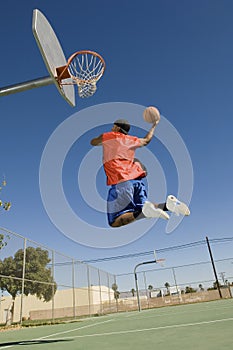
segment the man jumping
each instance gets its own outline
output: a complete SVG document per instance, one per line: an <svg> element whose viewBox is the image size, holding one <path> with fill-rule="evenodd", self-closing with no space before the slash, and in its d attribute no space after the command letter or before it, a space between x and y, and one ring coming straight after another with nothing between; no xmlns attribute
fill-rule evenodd
<svg viewBox="0 0 233 350"><path fill-rule="evenodd" d="M152 138L158 122L153 123L151 128L144 138L139 138L135 136L127 135L130 129L130 125L128 121L123 119L119 119L115 121L110 132L107 132L91 140L91 146L103 146L103 164L107 180L107 185L111 186L109 190L107 202L107 208L108 222L111 227L119 227L143 218L162 218L168 220L169 218L167 211L175 212L178 215L190 215L189 207L178 200L172 195L168 196L166 203L155 204L148 201L146 189L143 180L147 174L141 163L135 157L135 149L148 145Z"/></svg>

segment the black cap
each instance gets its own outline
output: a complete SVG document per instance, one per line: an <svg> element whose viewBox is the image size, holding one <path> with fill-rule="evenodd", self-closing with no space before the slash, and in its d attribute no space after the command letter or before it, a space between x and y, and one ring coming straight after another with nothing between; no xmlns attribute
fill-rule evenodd
<svg viewBox="0 0 233 350"><path fill-rule="evenodd" d="M128 121L124 119L119 119L115 121L114 124L120 127L121 132L125 134L129 134L128 133L130 129L130 125Z"/></svg>

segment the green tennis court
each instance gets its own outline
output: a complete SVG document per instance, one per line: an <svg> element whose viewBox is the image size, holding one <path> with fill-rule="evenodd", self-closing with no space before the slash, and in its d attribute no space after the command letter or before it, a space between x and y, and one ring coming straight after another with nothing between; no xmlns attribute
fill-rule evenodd
<svg viewBox="0 0 233 350"><path fill-rule="evenodd" d="M146 310L139 312L133 312L116 314L95 318L91 318L78 322L47 326L42 326L2 332L0 338L0 349L6 349L57 349L75 350L80 349L100 349L104 350L127 349L131 349L135 350L139 349L152 347L158 350L199 349L232 349L233 320L233 301L230 299L198 304L184 305Z"/></svg>

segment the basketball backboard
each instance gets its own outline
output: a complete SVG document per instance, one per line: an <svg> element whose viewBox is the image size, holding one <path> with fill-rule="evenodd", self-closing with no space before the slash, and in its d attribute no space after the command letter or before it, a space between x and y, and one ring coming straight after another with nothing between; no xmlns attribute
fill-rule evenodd
<svg viewBox="0 0 233 350"><path fill-rule="evenodd" d="M57 75L56 68L66 65L67 61L55 32L46 18L39 9L34 9L33 12L32 30L45 64L50 75L53 79L56 86L58 90L63 97L70 105L75 106L75 96L74 85L60 85L56 79ZM72 83L72 79L70 77L64 81L67 83Z"/></svg>

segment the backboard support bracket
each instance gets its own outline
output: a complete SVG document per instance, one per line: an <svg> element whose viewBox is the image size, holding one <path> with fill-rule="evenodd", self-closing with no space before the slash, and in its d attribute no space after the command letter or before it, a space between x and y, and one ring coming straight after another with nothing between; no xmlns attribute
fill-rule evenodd
<svg viewBox="0 0 233 350"><path fill-rule="evenodd" d="M54 84L54 80L51 76L48 76L40 78L37 79L24 82L0 88L0 96L4 96L16 93L21 92L35 88L46 86Z"/></svg>

